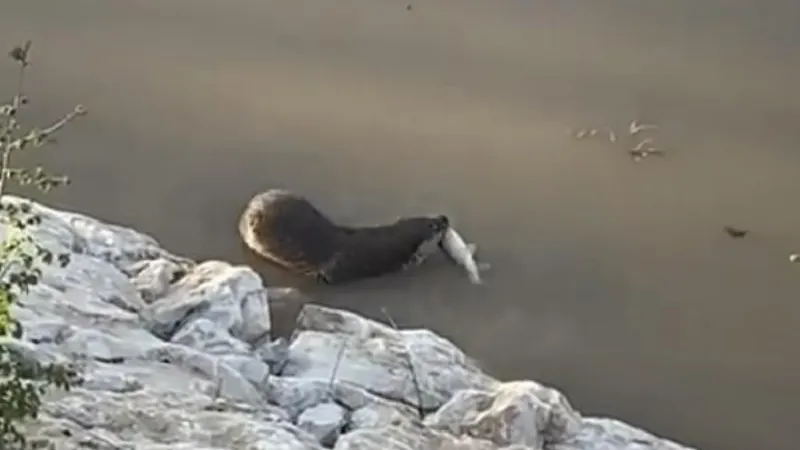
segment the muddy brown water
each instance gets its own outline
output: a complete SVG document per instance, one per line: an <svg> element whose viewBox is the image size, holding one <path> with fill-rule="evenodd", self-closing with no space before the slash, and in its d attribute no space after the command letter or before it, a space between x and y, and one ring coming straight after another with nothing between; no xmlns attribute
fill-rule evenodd
<svg viewBox="0 0 800 450"><path fill-rule="evenodd" d="M150 232L171 250L194 257L247 262L236 235L235 220L249 196L265 188L285 187L305 194L337 220L360 224L387 221L406 214L447 213L493 267L482 287L471 286L462 272L437 258L416 271L337 288L312 287L262 264L256 265L270 284L299 285L318 301L378 318L386 306L401 325L430 327L455 341L499 378L533 378L562 388L583 412L615 416L706 450L795 449L800 370L797 348L800 338L800 266L788 263L789 252L800 251L799 79L800 3L788 1L626 1L562 2L449 0L415 2L411 11L400 1L130 0L124 2L0 0L0 43L34 39L32 72L25 85L34 99L28 117L42 124L81 101L92 113L60 136L60 143L30 157L72 176L75 184L49 197L47 201ZM613 127L620 135L633 117L660 125L655 141L668 155L633 164L624 149L636 142L576 141L565 134L566 127ZM754 230L747 238L734 241L720 231L726 223ZM2 93L14 88L13 65L0 62Z"/></svg>

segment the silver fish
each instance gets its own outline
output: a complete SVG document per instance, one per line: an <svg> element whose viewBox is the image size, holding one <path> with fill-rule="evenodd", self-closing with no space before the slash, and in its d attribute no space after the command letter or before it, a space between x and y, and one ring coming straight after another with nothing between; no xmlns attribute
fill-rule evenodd
<svg viewBox="0 0 800 450"><path fill-rule="evenodd" d="M466 270L470 280L474 284L482 284L482 280L480 274L481 269L487 269L489 265L483 264L480 265L475 261L474 254L476 250L476 245L466 243L459 233L451 227L445 233L441 243L442 249L458 264L462 266Z"/></svg>

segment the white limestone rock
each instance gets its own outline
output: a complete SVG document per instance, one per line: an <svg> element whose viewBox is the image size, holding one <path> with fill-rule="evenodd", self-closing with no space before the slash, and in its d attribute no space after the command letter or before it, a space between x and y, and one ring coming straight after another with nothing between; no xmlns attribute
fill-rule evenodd
<svg viewBox="0 0 800 450"><path fill-rule="evenodd" d="M40 283L33 287L28 294L20 297L13 307L13 313L26 330L38 327L38 323L51 320L62 321L76 327L91 328L114 329L118 327L140 329L138 315L106 301L89 288L84 286L90 286L86 280L75 277L68 280L64 278L65 283L61 285L46 276L52 270L63 270L59 269L43 268L44 275ZM109 265L102 270L111 273L117 270ZM76 262L75 271L80 270ZM72 265L66 270L74 269Z"/></svg>
<svg viewBox="0 0 800 450"><path fill-rule="evenodd" d="M424 410L436 409L446 402L454 393L462 389L489 389L498 382L482 372L451 342L428 330L397 330L346 311L333 309L313 304L306 304L298 317L298 327L291 343L289 361L281 374L288 376L316 378L329 378L343 349L335 379L352 383L380 396L412 405L418 405L418 396L409 367L409 356L418 380Z"/></svg>
<svg viewBox="0 0 800 450"><path fill-rule="evenodd" d="M444 432L436 431L426 428L398 426L387 426L378 428L365 428L345 434L339 438L333 450L411 450L426 449L449 450L542 450L544 449L519 445L500 447L488 441L465 436L457 437Z"/></svg>
<svg viewBox="0 0 800 450"><path fill-rule="evenodd" d="M118 327L114 333L101 331L97 329L81 328L74 331L58 348L64 353L75 359L94 359L107 362L121 362L126 359L138 357L151 349L162 345L162 342L153 336L139 329Z"/></svg>
<svg viewBox="0 0 800 450"><path fill-rule="evenodd" d="M41 224L29 228L38 242L52 251L59 253L82 254L96 260L108 263L118 270L123 272L139 261L164 258L181 263L189 260L171 254L162 248L154 238L127 227L106 223L83 214L53 208L26 198L5 194L2 202L19 205L23 203L31 205L32 211L41 218Z"/></svg>
<svg viewBox="0 0 800 450"><path fill-rule="evenodd" d="M94 297L101 301L129 312L136 313L142 309L146 304L132 283L122 271L116 270L108 263L86 254L73 254L70 258L70 266L64 269L57 266L49 266L43 273L42 281L54 287L61 287L82 295Z"/></svg>
<svg viewBox="0 0 800 450"><path fill-rule="evenodd" d="M284 337L280 337L272 341L266 342L254 349L255 354L264 362L270 366L272 374L279 375L282 371L288 361L289 355L289 343Z"/></svg>
<svg viewBox="0 0 800 450"><path fill-rule="evenodd" d="M174 344L167 344L152 349L145 354L142 359L152 362L159 362L167 364L173 364L187 371L200 374L207 379L212 381L214 386L208 394L217 397L221 397L243 403L264 404L263 398L250 381L245 378L240 372L232 368L226 363L215 356L198 351L182 345Z"/></svg>
<svg viewBox="0 0 800 450"><path fill-rule="evenodd" d="M75 333L78 328L73 326L61 319L53 318L45 318L32 313L30 309L14 308L16 313L15 317L23 326L23 339L34 344L59 344Z"/></svg>
<svg viewBox="0 0 800 450"><path fill-rule="evenodd" d="M659 437L615 419L591 417L583 419L582 424L578 432L566 441L553 446L548 450L696 450L696 449Z"/></svg>
<svg viewBox="0 0 800 450"><path fill-rule="evenodd" d="M244 355L222 355L217 358L223 363L240 373L244 378L252 383L256 388L266 392L268 389L268 382L270 374L270 366L255 357Z"/></svg>
<svg viewBox="0 0 800 450"><path fill-rule="evenodd" d="M274 376L269 379L268 400L285 410L293 421L305 410L322 403L334 401L352 411L367 407L390 409L410 422L418 415L415 410L407 405L395 402L370 393L356 385L336 379L332 384L329 378L302 378L282 376Z"/></svg>
<svg viewBox="0 0 800 450"><path fill-rule="evenodd" d="M169 289L165 296L149 305L142 311L142 315L150 332L163 339L169 339L182 325L199 318L208 319L222 329L226 330L233 336L246 342L267 335L270 329L270 320L266 292L260 278L252 269L242 266L233 266L220 261L206 261L196 266Z"/></svg>
<svg viewBox="0 0 800 450"><path fill-rule="evenodd" d="M349 431L365 428L380 428L388 426L411 426L415 424L419 424L421 420L416 412L409 409L401 409L388 402L372 402L352 411L348 426Z"/></svg>
<svg viewBox="0 0 800 450"><path fill-rule="evenodd" d="M341 431L347 420L348 411L341 406L333 402L325 402L314 406L303 411L298 418L297 425L311 434L325 447L332 447L340 435Z"/></svg>
<svg viewBox="0 0 800 450"><path fill-rule="evenodd" d="M64 448L80 443L102 447L124 442L137 449L179 444L188 448L206 448L301 449L321 449L315 438L287 421L279 410L267 408L242 412L236 409L221 408L206 397L192 392L168 392L146 389L124 395L78 388L67 395L45 404L41 418L30 427L37 430L36 437L47 436L58 437ZM63 429L70 429L69 436L65 436Z"/></svg>
<svg viewBox="0 0 800 450"><path fill-rule="evenodd" d="M32 364L42 366L48 366L54 364L68 364L71 360L65 356L29 342L9 337L0 337L0 345L28 364Z"/></svg>
<svg viewBox="0 0 800 450"><path fill-rule="evenodd" d="M217 324L208 319L202 317L191 321L179 329L172 337L169 341L179 344L207 353L220 355L229 354L247 355L251 352L249 346L240 340L233 338L227 330L218 326Z"/></svg>
<svg viewBox="0 0 800 450"><path fill-rule="evenodd" d="M425 424L435 429L446 431L456 436L467 435L491 441L497 445L509 445L518 444L538 448L551 444L565 441L580 429L581 416L573 410L566 398L560 392L531 381L517 381L499 384L489 391L463 390L457 393L437 411L425 419Z"/></svg>
<svg viewBox="0 0 800 450"><path fill-rule="evenodd" d="M132 282L142 298L148 304L164 296L171 286L187 273L186 272L190 267L165 258L157 258L159 259L141 261L131 266L128 275L132 278Z"/></svg>
<svg viewBox="0 0 800 450"><path fill-rule="evenodd" d="M144 385L135 377L120 371L112 367L99 367L85 374L80 385L83 389L94 391L105 391L119 393L128 393L137 391L143 389Z"/></svg>

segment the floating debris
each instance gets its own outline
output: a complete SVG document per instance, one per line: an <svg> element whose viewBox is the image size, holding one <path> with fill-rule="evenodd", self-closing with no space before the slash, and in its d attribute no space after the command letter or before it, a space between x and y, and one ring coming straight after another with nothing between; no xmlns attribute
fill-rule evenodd
<svg viewBox="0 0 800 450"><path fill-rule="evenodd" d="M640 150L630 150L629 153L634 161L635 162L639 162L646 158L650 154L646 151Z"/></svg>
<svg viewBox="0 0 800 450"><path fill-rule="evenodd" d="M596 128L587 128L581 129L576 132L574 132L571 128L567 128L569 134L574 135L575 138L579 140L589 137L597 137L600 132L600 130Z"/></svg>
<svg viewBox="0 0 800 450"><path fill-rule="evenodd" d="M729 226L724 226L723 228L726 233L731 237L736 239L743 238L750 232L749 230L739 229Z"/></svg>
<svg viewBox="0 0 800 450"><path fill-rule="evenodd" d="M664 151L651 147L644 149L633 149L628 152L631 155L635 162L638 162L651 155L663 156Z"/></svg>
<svg viewBox="0 0 800 450"><path fill-rule="evenodd" d="M643 131L651 129L657 129L659 126L652 124L641 124L636 120L632 120L629 125L629 135L635 135Z"/></svg>
<svg viewBox="0 0 800 450"><path fill-rule="evenodd" d="M571 127L567 127L567 134L571 135L577 140L583 140L587 138L601 136L606 137L610 143L618 143L618 134L610 127L604 126L597 128L589 128L575 129ZM654 138L644 138L635 145L632 149L627 151L634 161L638 162L649 156L654 155L663 156L665 152L661 149L658 149L653 146ZM629 134L633 136L645 130L655 129L659 126L652 124L643 124L633 119L629 124Z"/></svg>
<svg viewBox="0 0 800 450"><path fill-rule="evenodd" d="M647 138L638 143L637 146L632 149L634 151L638 151L642 150L644 146L652 143L653 142L652 138Z"/></svg>
<svg viewBox="0 0 800 450"><path fill-rule="evenodd" d="M648 156L646 152L633 152L632 150L631 154L634 162L639 162L641 161Z"/></svg>
<svg viewBox="0 0 800 450"><path fill-rule="evenodd" d="M655 153L647 150L630 150L629 153L631 156L634 162L639 162L643 160L652 154L656 154Z"/></svg>

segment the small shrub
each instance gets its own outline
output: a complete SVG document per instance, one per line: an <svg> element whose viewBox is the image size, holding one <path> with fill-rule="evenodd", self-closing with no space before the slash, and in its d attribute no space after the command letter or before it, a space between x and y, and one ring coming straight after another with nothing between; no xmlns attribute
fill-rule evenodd
<svg viewBox="0 0 800 450"><path fill-rule="evenodd" d="M18 426L27 419L37 417L42 397L50 386L66 389L70 388L66 368L56 365L42 366L36 361L31 361L8 345L8 339L23 337L22 325L11 316L11 307L17 299L37 284L41 276L40 266L54 264L64 267L69 263L69 254L54 254L37 243L28 228L39 224L41 220L30 203L6 201L7 182L14 182L20 186L31 186L45 192L68 183L67 177L49 175L38 165L33 170L12 166L12 157L17 153L44 146L51 141L52 136L68 123L86 113L80 105L46 129L32 128L25 130L19 120L22 109L29 103L22 91L25 71L29 67L31 42L27 41L24 45L14 47L8 55L19 65L17 91L12 99L0 105L0 221L4 222L5 235L0 247L0 448L8 448L11 444L26 448L26 440Z"/></svg>

